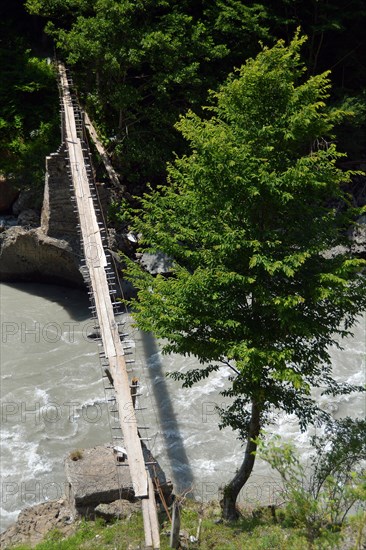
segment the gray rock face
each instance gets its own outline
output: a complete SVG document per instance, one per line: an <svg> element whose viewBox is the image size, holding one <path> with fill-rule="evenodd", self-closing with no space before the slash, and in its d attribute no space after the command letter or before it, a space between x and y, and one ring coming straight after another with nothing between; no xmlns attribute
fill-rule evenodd
<svg viewBox="0 0 366 550"><path fill-rule="evenodd" d="M32 209L27 209L22 211L19 215L17 219L17 224L28 228L37 227L39 226L40 218L39 214L34 210Z"/></svg>
<svg viewBox="0 0 366 550"><path fill-rule="evenodd" d="M19 226L15 226L0 234L0 281L42 281L50 283L65 284L83 286L83 280L74 251L69 242L63 240L51 238L44 234L40 228L28 230Z"/></svg>
<svg viewBox="0 0 366 550"><path fill-rule="evenodd" d="M95 510L101 504L109 504L119 499L123 499L133 503L137 502L135 496L128 466L128 460L118 463L112 446L99 446L94 448L82 450L80 459L74 461L70 456L66 458L65 463L67 494L70 506L75 513L88 517L94 517L99 513ZM156 463L154 467L153 477L158 478L158 483L166 501L170 504L172 485L168 482L160 466ZM146 462L155 462L150 452L143 446L144 457Z"/></svg>
<svg viewBox="0 0 366 550"><path fill-rule="evenodd" d="M19 193L16 189L14 189L10 183L0 175L0 213L4 213L9 212L11 208L13 203L17 197Z"/></svg>
<svg viewBox="0 0 366 550"><path fill-rule="evenodd" d="M12 206L12 211L15 216L19 216L19 214L25 210L31 209L32 210L39 209L40 203L39 194L40 193L33 189L25 189L20 191L18 198L15 201Z"/></svg>
<svg viewBox="0 0 366 550"><path fill-rule="evenodd" d="M66 495L69 501L70 506L74 508L75 512L88 517L93 517L95 508L102 503L110 503L121 498L134 502L135 498L131 479L128 466L126 461L122 466L117 466L112 447L102 446L90 449L83 449L81 458L77 460L67 457L65 461L65 470L68 490Z"/></svg>
<svg viewBox="0 0 366 550"><path fill-rule="evenodd" d="M13 206L13 211L18 217L16 226L7 229L0 234L0 281L37 281L58 284L64 284L83 287L84 283L82 275L79 270L80 266L80 241L77 232L77 219L71 197L67 173L65 145L62 145L57 152L46 158L47 170L41 219L38 214L31 206L35 203L35 196L33 191L26 191L22 192Z"/></svg>
<svg viewBox="0 0 366 550"><path fill-rule="evenodd" d="M80 272L81 246L78 230L78 217L75 211L76 207L70 185L66 147L64 142L56 152L46 157L46 175L41 218L34 208L39 197L33 190L23 190L13 205L13 212L17 217L16 226L9 229L9 225L5 219L0 220L0 281L32 281L71 285L84 287L82 272ZM99 202L106 217L110 196L109 191L105 185L99 183L98 188ZM130 294L128 287L124 291L126 296Z"/></svg>
<svg viewBox="0 0 366 550"><path fill-rule="evenodd" d="M73 523L72 511L68 507L68 503L62 499L57 501L50 501L27 508L21 512L15 524L11 526L0 535L0 547L5 550L19 544L26 543L32 545L39 543L48 532L55 528L65 536L71 535L76 530L76 524Z"/></svg>
<svg viewBox="0 0 366 550"><path fill-rule="evenodd" d="M126 500L122 500L115 501L108 504L104 503L99 504L95 509L95 515L102 518L106 521L111 521L117 519L129 519L133 513L137 512L141 510L141 506L139 502L133 503Z"/></svg>
<svg viewBox="0 0 366 550"><path fill-rule="evenodd" d="M139 259L139 261L144 268L152 275L163 274L167 274L171 272L172 266L172 260L167 255L162 252L158 252L155 254L147 253L143 253Z"/></svg>

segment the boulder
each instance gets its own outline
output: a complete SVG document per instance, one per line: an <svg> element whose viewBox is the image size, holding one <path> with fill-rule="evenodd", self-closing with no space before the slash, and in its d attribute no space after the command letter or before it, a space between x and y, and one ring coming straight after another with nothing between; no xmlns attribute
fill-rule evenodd
<svg viewBox="0 0 366 550"><path fill-rule="evenodd" d="M0 176L0 213L6 213L10 211L13 204L17 197L19 193L6 179Z"/></svg>
<svg viewBox="0 0 366 550"><path fill-rule="evenodd" d="M69 536L76 530L76 524L73 523L73 516L68 504L63 498L59 500L53 500L27 508L20 512L17 521L0 535L0 547L5 550L10 549L12 546L26 543L33 546L41 541L51 530L56 529L64 536Z"/></svg>
<svg viewBox="0 0 366 550"><path fill-rule="evenodd" d="M79 270L78 260L75 252L77 245L73 248L68 241L52 238L45 235L40 228L28 230L19 226L14 226L0 234L0 281L36 281L84 287L83 278Z"/></svg>
<svg viewBox="0 0 366 550"><path fill-rule="evenodd" d="M32 227L38 227L40 224L40 216L35 210L29 209L27 209L22 211L19 215L17 219L17 224L23 226L31 228Z"/></svg>
<svg viewBox="0 0 366 550"><path fill-rule="evenodd" d="M139 258L140 263L149 273L153 275L162 274L167 274L171 273L173 263L171 258L168 257L164 252L158 252L154 254L150 253L143 253Z"/></svg>
<svg viewBox="0 0 366 550"><path fill-rule="evenodd" d="M141 506L139 502L133 503L123 499L108 503L102 503L98 505L95 509L95 515L102 518L106 521L112 521L118 519L129 519L132 515L132 514L141 510Z"/></svg>
<svg viewBox="0 0 366 550"><path fill-rule="evenodd" d="M73 453L65 459L65 467L67 492L66 493L71 509L77 514L91 518L95 517L101 509L99 504L109 504L120 499L126 500L133 504L137 502L134 491L127 460L118 463L112 445L107 445L81 450L76 461ZM172 484L166 480L165 474L153 457L150 451L143 444L144 461L150 463L148 467L151 471L152 477L158 480L159 493L164 495L164 498L169 506L171 500Z"/></svg>
<svg viewBox="0 0 366 550"><path fill-rule="evenodd" d="M40 191L33 189L24 189L20 191L19 195L15 201L12 206L12 212L14 216L19 216L19 214L25 210L32 210L39 209L41 200L39 194L40 196Z"/></svg>
<svg viewBox="0 0 366 550"><path fill-rule="evenodd" d="M108 228L108 239L109 247L113 250L120 252L120 251L127 254L131 254L133 252L133 248L132 244L127 235L126 232L120 231L117 232L115 228Z"/></svg>
<svg viewBox="0 0 366 550"><path fill-rule="evenodd" d="M95 508L102 503L110 503L121 498L132 502L136 501L130 475L127 461L121 466L117 466L112 447L106 446L100 446L90 449L82 449L81 456L78 460L73 459L72 455L68 456L65 461L65 469L67 484L67 490L66 497L68 498L70 506L76 513L88 517L93 517L95 514Z"/></svg>

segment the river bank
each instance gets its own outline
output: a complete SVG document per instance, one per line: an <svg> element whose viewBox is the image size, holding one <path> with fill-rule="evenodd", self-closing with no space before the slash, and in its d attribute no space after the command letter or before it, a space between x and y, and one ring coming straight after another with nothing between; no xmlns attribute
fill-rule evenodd
<svg viewBox="0 0 366 550"><path fill-rule="evenodd" d="M3 529L11 524L23 508L47 500L59 500L64 493L63 459L72 450L112 442L112 432L101 375L97 344L88 340L87 335L91 327L87 296L76 289L30 284L0 284L2 340L1 348L2 438L2 473L1 525ZM141 411L140 424L150 426L150 448L179 493L190 487L196 499L202 502L219 499L222 486L233 475L242 455L242 447L231 430L219 430L215 404L223 402L220 392L226 385L229 372L224 369L188 390L165 376L166 372L195 366L195 360L174 355L163 356L156 341L150 336L127 324L134 360L134 372L141 384L140 407L148 407L147 413ZM343 341L343 351L334 348L332 355L337 379L360 385L365 382L365 320L363 316L355 330L355 338ZM258 462L249 483L240 499L240 504L274 503L278 492L277 480L264 464ZM338 418L348 415L363 417L366 413L364 395L334 396L319 396L319 404ZM309 448L309 433L301 433L295 419L288 415L273 414L270 430L295 443L306 459Z"/></svg>
<svg viewBox="0 0 366 550"><path fill-rule="evenodd" d="M220 518L220 508L217 501L201 504L187 499L183 502L181 513L180 546L181 550L210 550L214 549L251 550L279 549L284 550L310 550L326 548L337 550L362 550L364 542L364 520L361 516L345 525L341 531L324 533L322 537L309 544L303 528L286 525L279 510L273 515L270 510L247 508L239 520L232 523L224 523ZM39 545L35 539L33 544L22 544L21 547L11 545L11 540L3 540L3 550L27 550L31 548L38 550L77 550L113 550L120 548L126 550L141 550L144 546L144 536L142 516L137 508L127 507L122 508L120 521L116 522L106 522L100 518L95 521L77 521L71 524L67 518L68 512L61 501L38 506L36 510L29 510L28 515L34 513L33 521L39 512L40 518L52 528ZM165 515L160 515L161 529L161 550L169 549L170 523ZM25 532L30 523L25 512L22 527Z"/></svg>

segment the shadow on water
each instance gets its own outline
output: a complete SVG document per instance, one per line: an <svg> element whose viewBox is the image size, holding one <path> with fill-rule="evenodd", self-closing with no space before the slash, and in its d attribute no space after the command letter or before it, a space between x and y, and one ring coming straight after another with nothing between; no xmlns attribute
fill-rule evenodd
<svg viewBox="0 0 366 550"><path fill-rule="evenodd" d="M80 289L66 286L42 283L26 282L19 282L15 283L1 282L0 287L0 300L1 298L1 287L7 287L28 295L34 295L60 305L63 309L67 311L74 320L80 322L84 321L90 318L88 293Z"/></svg>
<svg viewBox="0 0 366 550"><path fill-rule="evenodd" d="M172 399L167 386L165 375L159 354L159 350L155 338L149 333L141 332L141 336L144 353L148 369L148 373L154 396L166 454L170 463L170 467L174 477L176 492L180 492L192 486L194 481L193 474L184 446L184 442L173 406Z"/></svg>

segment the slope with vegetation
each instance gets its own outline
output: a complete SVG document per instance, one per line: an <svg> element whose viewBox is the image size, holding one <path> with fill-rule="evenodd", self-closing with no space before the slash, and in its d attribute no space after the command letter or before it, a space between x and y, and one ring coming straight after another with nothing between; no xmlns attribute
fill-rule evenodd
<svg viewBox="0 0 366 550"><path fill-rule="evenodd" d="M179 116L192 107L199 115L209 89L217 89L229 73L260 51L259 41L270 46L283 37L288 42L299 25L309 37L304 53L309 75L331 68L334 88L333 102L341 102L346 99L359 109L351 131L347 124L342 128L347 148L358 161L366 151L365 134L365 112L363 104L366 70L364 64L366 52L364 33L366 10L363 0L333 0L329 2L306 2L282 0L256 2L236 0L186 0L179 2L172 0L142 0L136 3L125 0L51 0L47 1L27 0L26 7L31 13L44 18L47 33L53 37L58 53L72 68L81 98L98 124L124 182L133 193L147 182L161 182L165 177L165 162L188 149L174 126Z"/></svg>
<svg viewBox="0 0 366 550"><path fill-rule="evenodd" d="M176 376L188 387L224 364L233 372L225 395L232 399L228 408L221 411L222 425L231 426L246 445L242 466L224 491L223 512L226 519L237 519L237 496L251 473L261 432L273 408L297 414L301 426L329 419L312 398L312 387L322 387L330 396L362 389L340 384L333 378L328 350L336 334L347 336L366 303L362 270L365 263L355 255L346 235L361 210L354 208L345 186L355 175L343 169L346 164L366 162L366 110L364 106L366 83L364 23L366 12L363 0L316 2L285 0L253 2L227 1L120 0L26 0L28 15L17 1L3 19L6 41L1 47L3 74L0 96L3 106L0 122L0 171L15 181L41 183L43 156L55 149L58 99L54 76L48 63L29 51L29 43L45 58L45 45L34 37L44 26L61 57L71 66L79 96L95 121L122 180L131 194L141 194L149 181L152 186L141 202L142 208L126 219L114 205L115 219L130 221L136 234L141 234L141 250L162 251L174 261L170 278L149 276L130 261L129 273L140 292L134 304L138 325L167 340L166 350L196 355L203 367ZM300 25L308 40L294 30Z"/></svg>

